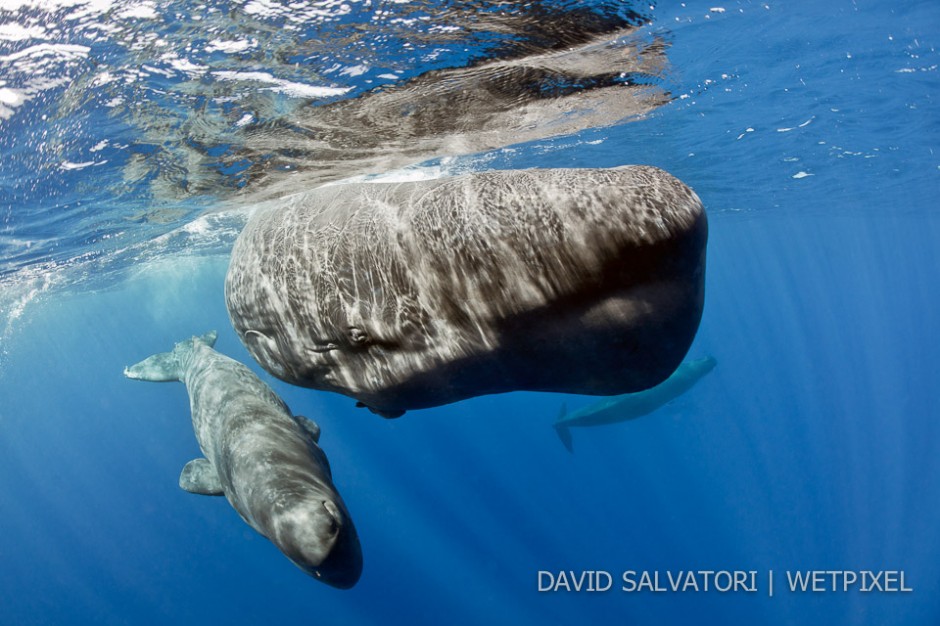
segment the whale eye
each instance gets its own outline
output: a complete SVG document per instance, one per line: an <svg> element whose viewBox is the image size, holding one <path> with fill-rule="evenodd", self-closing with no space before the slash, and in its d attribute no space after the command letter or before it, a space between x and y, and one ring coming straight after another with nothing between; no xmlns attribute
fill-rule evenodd
<svg viewBox="0 0 940 626"><path fill-rule="evenodd" d="M352 326L347 329L348 336L351 343L355 346L367 346L370 342L370 338L367 332L359 327Z"/></svg>

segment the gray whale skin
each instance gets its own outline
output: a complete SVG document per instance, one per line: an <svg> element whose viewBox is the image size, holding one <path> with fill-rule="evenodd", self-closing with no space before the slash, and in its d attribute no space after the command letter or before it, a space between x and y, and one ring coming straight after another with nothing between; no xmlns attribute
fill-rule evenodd
<svg viewBox="0 0 940 626"><path fill-rule="evenodd" d="M349 514L334 486L328 460L318 444L320 429L316 423L302 416L294 416L283 401L246 366L213 350L216 332L177 343L172 352L158 353L124 370L127 378L159 382L183 381L189 393L194 431L204 457L189 462L180 474L179 485L186 491L206 495L224 495L243 520L275 544L293 563L315 578L337 588L350 588L359 580L362 569L361 545Z"/></svg>
<svg viewBox="0 0 940 626"><path fill-rule="evenodd" d="M226 304L234 328L252 356L269 372L288 383L346 394L377 413L390 417L475 396L517 390L613 395L644 390L664 381L677 368L696 334L703 307L707 221L700 199L690 188L666 172L650 166L625 166L611 169L556 169L482 172L434 180L325 186L259 207L237 239L225 283Z"/></svg>

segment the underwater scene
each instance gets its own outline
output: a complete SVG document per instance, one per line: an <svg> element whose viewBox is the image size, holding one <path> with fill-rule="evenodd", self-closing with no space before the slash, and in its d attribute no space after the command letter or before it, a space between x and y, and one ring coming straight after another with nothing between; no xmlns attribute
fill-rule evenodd
<svg viewBox="0 0 940 626"><path fill-rule="evenodd" d="M926 0L887 3L868 0L687 2L439 0L0 0L0 624L895 624L940 625L940 88L940 4Z"/></svg>

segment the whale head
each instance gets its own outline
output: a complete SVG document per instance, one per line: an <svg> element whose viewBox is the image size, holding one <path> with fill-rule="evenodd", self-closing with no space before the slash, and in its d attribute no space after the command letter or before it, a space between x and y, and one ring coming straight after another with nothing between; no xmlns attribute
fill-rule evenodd
<svg viewBox="0 0 940 626"><path fill-rule="evenodd" d="M329 186L301 193L255 211L234 245L225 284L226 305L234 329L254 359L269 372L288 383L345 394L379 414L390 416L486 394L520 390L615 395L649 388L663 381L681 362L697 330L704 303L704 275L707 222L700 199L680 181L654 167L628 166L614 169L483 172L429 181Z"/></svg>
<svg viewBox="0 0 940 626"><path fill-rule="evenodd" d="M332 500L311 498L302 500L281 511L272 518L271 539L292 562L314 578L331 586L343 589L351 588L359 580L362 569L362 555L357 533L345 508Z"/></svg>
<svg viewBox="0 0 940 626"><path fill-rule="evenodd" d="M430 310L427 302L421 301L405 268L397 264L389 275L352 278L345 273L331 274L312 259L302 279L298 277L299 271L273 271L267 277L241 268L257 265L254 261L231 265L226 281L226 301L233 326L249 353L267 372L288 383L345 394L363 402L373 410L387 416L400 414L394 395L387 392L399 381L430 370L447 361L456 331L449 326L446 319ZM384 395L391 395L392 405L376 404L373 400ZM284 293L299 293L300 297L286 297ZM340 263L342 254L337 252L335 262ZM438 341L443 334L449 341Z"/></svg>

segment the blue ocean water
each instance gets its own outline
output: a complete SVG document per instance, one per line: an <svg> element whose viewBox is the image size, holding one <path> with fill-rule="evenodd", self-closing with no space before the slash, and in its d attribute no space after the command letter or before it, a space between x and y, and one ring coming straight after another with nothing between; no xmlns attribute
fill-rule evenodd
<svg viewBox="0 0 940 626"><path fill-rule="evenodd" d="M705 315L689 357L714 355L719 366L687 394L647 418L574 432L574 454L567 453L551 426L563 401L574 409L595 399L527 392L483 397L386 421L355 407L349 398L292 387L263 374L232 332L221 293L228 253L252 189L298 190L291 171L316 172L302 146L281 152L269 141L317 106L361 97L383 81L395 83L539 46L535 36L517 43L491 22L501 3L272 2L206 3L16 0L0 5L0 591L0 624L338 623L569 624L597 623L940 624L940 410L935 391L940 349L940 213L938 36L940 9L934 2L555 3L562 12L586 5L636 27L628 43L665 55L662 69L629 79L669 93L668 101L620 121L450 155L433 145L417 175L497 168L657 165L675 174L700 194L710 217ZM183 385L144 385L124 379L122 368L195 333L219 329L217 349L252 366L297 411L320 422L323 446L363 542L364 577L350 592L331 589L304 575L220 499L185 494L175 484L182 465L199 455ZM623 592L618 577L624 571L756 570L757 592ZM911 591L788 591L786 573L805 570L900 571ZM610 592L539 592L539 571L605 570L616 577ZM332 179L384 171L359 154L331 162Z"/></svg>

